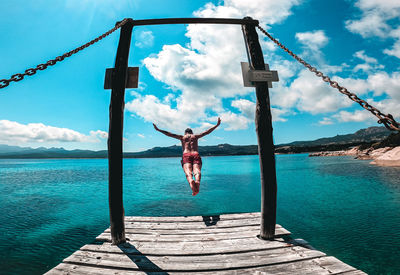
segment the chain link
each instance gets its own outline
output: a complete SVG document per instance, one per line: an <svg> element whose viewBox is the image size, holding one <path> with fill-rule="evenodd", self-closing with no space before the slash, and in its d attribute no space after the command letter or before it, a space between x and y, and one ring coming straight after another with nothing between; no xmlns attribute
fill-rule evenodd
<svg viewBox="0 0 400 275"><path fill-rule="evenodd" d="M45 63L37 65L35 68L31 68L27 69L24 73L18 73L13 75L8 79L0 79L0 89L4 88L8 86L10 82L14 81L15 82L21 81L26 75L30 76L35 74L39 70L45 70L48 66L52 66L68 57L69 57L78 52L101 40L109 35L124 25L129 19L125 19L120 22L113 28L98 37L79 47L53 59L48 61Z"/></svg>
<svg viewBox="0 0 400 275"><path fill-rule="evenodd" d="M360 106L369 111L379 119L377 123L382 124L388 129L394 131L400 131L400 128L398 122L397 123L391 114L385 115L377 109L365 101L361 99L355 94L348 91L347 88L340 86L337 81L332 81L329 76L327 76L322 73L295 54L287 48L260 26L256 27L276 44L294 58L302 64L317 76L322 78L323 81L329 83L331 87L335 88L341 93L347 95L352 101L357 102Z"/></svg>

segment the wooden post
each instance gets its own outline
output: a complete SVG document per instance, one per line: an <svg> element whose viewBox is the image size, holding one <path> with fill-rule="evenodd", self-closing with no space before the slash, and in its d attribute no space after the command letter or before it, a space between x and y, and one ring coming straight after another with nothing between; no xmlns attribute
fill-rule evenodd
<svg viewBox="0 0 400 275"><path fill-rule="evenodd" d="M255 124L258 141L258 149L260 164L261 192L261 224L260 237L263 239L273 239L275 234L276 218L276 202L277 190L274 148L272 130L272 120L270 108L270 103L268 86L268 82L256 82L256 99ZM243 25L242 28L245 40L250 66L256 70L265 70L265 64L256 29L254 25ZM249 16L243 19L251 19Z"/></svg>
<svg viewBox="0 0 400 275"><path fill-rule="evenodd" d="M110 120L109 125L108 150L109 174L109 200L110 218L111 236L113 244L118 244L126 242L125 235L124 220L123 197L123 186L122 182L123 164L122 154L123 150L123 127L124 105L124 98L127 75L128 60L133 24L131 19L121 27L120 36L112 79L112 88L109 112L109 116Z"/></svg>

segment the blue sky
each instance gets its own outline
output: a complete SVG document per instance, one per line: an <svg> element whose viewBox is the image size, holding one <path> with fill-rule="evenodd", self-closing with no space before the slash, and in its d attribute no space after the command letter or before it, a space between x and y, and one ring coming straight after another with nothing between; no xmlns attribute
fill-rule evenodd
<svg viewBox="0 0 400 275"><path fill-rule="evenodd" d="M380 109L399 118L400 88L400 2L396 0L321 1L311 0L198 1L124 0L67 0L8 1L0 0L2 6L0 20L1 35L0 78L7 78L62 54L96 37L114 26L115 22L127 17L138 19L178 17L202 17L239 18L250 16L260 21L261 25L290 49L350 90ZM231 144L257 144L254 126L254 89L243 87L239 62L247 61L240 26L203 25L135 26L133 33L129 65L140 67L138 89L127 89L124 128L124 151L137 151L154 147L173 145L177 142L153 130L152 121L162 128L181 134L188 125L199 132L216 123L218 115L222 118L222 126L201 141L200 145ZM57 147L99 150L106 149L110 90L103 90L105 69L113 67L119 35L118 31L100 42L44 71L0 90L0 144L39 147ZM266 63L279 74L280 80L270 89L275 143L279 144L299 140L307 140L353 132L361 128L377 125L376 118L322 81L259 33Z"/></svg>

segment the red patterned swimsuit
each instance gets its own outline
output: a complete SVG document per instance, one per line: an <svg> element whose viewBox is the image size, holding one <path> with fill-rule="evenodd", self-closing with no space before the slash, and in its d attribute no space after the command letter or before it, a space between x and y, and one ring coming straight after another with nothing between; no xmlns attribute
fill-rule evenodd
<svg viewBox="0 0 400 275"><path fill-rule="evenodd" d="M197 164L202 165L202 161L200 156L198 152L191 152L189 153L183 153L182 159L181 162L182 166L186 163Z"/></svg>

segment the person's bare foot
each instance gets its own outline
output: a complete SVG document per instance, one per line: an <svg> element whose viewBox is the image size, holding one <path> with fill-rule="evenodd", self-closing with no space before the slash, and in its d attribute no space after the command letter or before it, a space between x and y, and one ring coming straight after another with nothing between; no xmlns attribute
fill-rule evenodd
<svg viewBox="0 0 400 275"><path fill-rule="evenodd" d="M198 194L200 190L200 181L195 181L196 188L197 192L196 194Z"/></svg>
<svg viewBox="0 0 400 275"><path fill-rule="evenodd" d="M192 196L198 195L196 194L198 193L196 184L194 180L193 180L189 183L192 190Z"/></svg>

